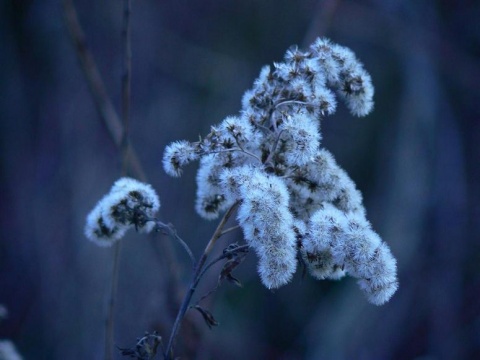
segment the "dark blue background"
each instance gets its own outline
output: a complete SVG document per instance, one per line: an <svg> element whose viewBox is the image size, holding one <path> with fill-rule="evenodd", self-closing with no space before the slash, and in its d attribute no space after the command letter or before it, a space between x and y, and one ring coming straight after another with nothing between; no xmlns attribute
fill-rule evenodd
<svg viewBox="0 0 480 360"><path fill-rule="evenodd" d="M290 44L307 45L319 35L351 48L371 73L376 90L374 112L366 118L353 118L341 104L336 114L322 121L323 142L363 191L368 217L398 259L400 289L390 302L380 308L367 303L353 279L322 283L297 273L292 283L272 293L261 286L256 271L256 260L253 252L236 273L245 288L224 285L207 305L221 324L211 332L193 311L182 331L177 354L191 359L480 359L480 65L480 3L475 1L286 1L211 1L133 1L132 27L133 63L131 139L150 180L162 199L161 219L172 224L199 255L217 223L203 221L193 212L196 164L189 166L181 179L168 178L160 165L165 144L178 139L196 140L226 116L238 113L243 92L248 89L264 64L280 61ZM10 317L0 323L0 338L11 338L26 359L103 359L104 322L112 263L112 250L98 248L83 237L85 215L120 175L121 157L97 113L64 23L61 4L56 1L4 1L0 2L0 222L0 303L8 307ZM186 283L191 275L187 256L174 244L179 260L172 275L160 243L168 238L128 235L123 244L116 312L115 343L122 347L132 346L139 335L156 329L166 338L176 310L172 300L180 296L170 280ZM76 1L80 20L115 107L120 108L120 82L122 67L122 1L84 1ZM218 269L206 277L199 295L215 285ZM241 236L238 231L219 245L217 251Z"/></svg>

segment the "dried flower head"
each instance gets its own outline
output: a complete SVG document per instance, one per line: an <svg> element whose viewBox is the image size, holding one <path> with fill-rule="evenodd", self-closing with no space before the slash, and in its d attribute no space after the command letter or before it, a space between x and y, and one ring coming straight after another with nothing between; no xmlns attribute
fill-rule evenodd
<svg viewBox="0 0 480 360"><path fill-rule="evenodd" d="M159 198L151 186L130 178L122 178L114 183L109 193L101 199L87 217L85 229L85 236L99 246L110 246L116 241L122 238L128 229L132 227L142 232L147 232L151 231L154 225L153 219L160 206Z"/></svg>
<svg viewBox="0 0 480 360"><path fill-rule="evenodd" d="M197 197L195 206L199 216L212 220L235 203L239 203L237 219L243 231L246 242L254 249L258 257L258 271L263 284L268 288L277 288L289 282L296 268L298 252L312 275L318 279L339 279L347 273L359 279L359 285L373 304L381 304L388 300L398 287L395 261L388 247L372 229L366 218L361 194L350 177L336 162L332 154L321 146L320 121L335 112L337 106L336 93L354 116L365 116L372 110L374 90L369 76L353 52L326 39L318 39L306 50L302 51L295 46L288 49L282 62L263 67L252 88L246 91L242 99L242 108L238 116L229 116L198 142L179 141L167 146L163 160L164 168L168 175L179 176L183 165L200 158L200 167L197 174Z"/></svg>

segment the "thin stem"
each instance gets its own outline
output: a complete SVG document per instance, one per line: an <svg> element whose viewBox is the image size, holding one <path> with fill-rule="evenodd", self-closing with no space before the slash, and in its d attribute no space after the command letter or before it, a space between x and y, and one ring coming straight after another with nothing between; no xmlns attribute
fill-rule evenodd
<svg viewBox="0 0 480 360"><path fill-rule="evenodd" d="M128 138L130 98L131 68L131 54L130 31L130 19L131 7L130 0L124 0L124 26L122 33L125 51L124 62L124 73L122 77L122 118L123 128L121 140L119 145L121 149L122 164L122 168L121 172L122 176L126 176L128 169L129 142ZM118 284L121 246L121 242L115 243L112 277L112 282L105 336L105 360L113 360L114 338L115 302Z"/></svg>
<svg viewBox="0 0 480 360"><path fill-rule="evenodd" d="M206 265L202 271L202 272L199 277L201 278L211 267L220 261L224 259L229 257L232 254L228 253L226 253L219 256L215 259L211 261L208 265ZM245 251L249 249L249 245L242 245L235 249L235 252L240 252Z"/></svg>
<svg viewBox="0 0 480 360"><path fill-rule="evenodd" d="M314 106L316 105L312 104L302 101L296 100L285 100L280 102L275 105L275 109L276 109L281 106L286 105L294 104L305 105L309 105Z"/></svg>
<svg viewBox="0 0 480 360"><path fill-rule="evenodd" d="M211 295L215 293L219 288L221 284L220 280L219 282L218 280L217 283L214 288L209 291L204 295L197 300L195 304L195 306L191 305L190 304L189 309L193 308L198 305L204 300L210 296Z"/></svg>
<svg viewBox="0 0 480 360"><path fill-rule="evenodd" d="M98 112L107 129L110 136L116 146L120 148L124 134L124 128L120 119L108 95L103 81L93 56L88 48L83 30L79 22L76 10L72 0L63 0L65 21L80 64L83 71ZM139 180L146 181L146 177L145 172L138 159L135 149L130 145L128 160L132 171Z"/></svg>
<svg viewBox="0 0 480 360"><path fill-rule="evenodd" d="M202 255L195 267L194 274L188 290L185 295L173 326L165 353L165 359L172 360L173 356L174 344L179 331L181 323L190 304L192 297L201 278L204 273L203 268L208 257L218 239L221 237L223 229L229 219L237 206L237 202L229 208L229 209L222 218L210 240L206 246Z"/></svg>
<svg viewBox="0 0 480 360"><path fill-rule="evenodd" d="M122 167L124 173L127 173L129 149L129 129L131 93L131 60L132 56L131 45L131 0L124 0L124 7L123 26L122 35L124 47L123 73L122 78L122 119L124 131L120 146L121 146L123 158Z"/></svg>
<svg viewBox="0 0 480 360"><path fill-rule="evenodd" d="M117 241L114 245L113 265L111 286L107 314L106 322L105 341L105 360L113 360L113 352L114 346L113 342L114 328L114 314L116 295L118 284L119 271L119 267L121 248L121 241Z"/></svg>
<svg viewBox="0 0 480 360"><path fill-rule="evenodd" d="M239 140L237 136L234 136L236 142L241 151L246 154L253 157L259 161L260 162L262 161L255 155L244 149Z"/></svg>
<svg viewBox="0 0 480 360"><path fill-rule="evenodd" d="M114 144L120 149L122 144L124 129L121 120L108 95L103 81L93 56L87 45L86 39L83 30L79 21L76 9L73 0L63 0L64 19L77 57L81 68L83 72L93 100L100 118L105 126ZM161 252L170 271L169 282L169 286L171 290L167 292L169 301L172 309L178 306L179 300L176 295L180 292L179 270L175 258L175 254L170 242L160 242ZM129 143L128 161L130 170L136 178L147 183L147 176L139 160L134 147Z"/></svg>
<svg viewBox="0 0 480 360"><path fill-rule="evenodd" d="M269 155L265 161L264 164L268 164L271 160L273 157L278 146L278 144L280 140L281 134L282 134L284 130L281 130L278 134L278 135L270 151Z"/></svg>
<svg viewBox="0 0 480 360"><path fill-rule="evenodd" d="M268 134L272 132L272 131L269 127L259 124L254 125L259 129L264 131L264 132Z"/></svg>
<svg viewBox="0 0 480 360"><path fill-rule="evenodd" d="M178 235L176 230L173 226L172 224L166 224L158 220L154 220L156 225L156 230L158 231L162 230L166 233L173 239L180 243L189 256L193 264L195 265L196 261L192 251L191 250L187 243Z"/></svg>
<svg viewBox="0 0 480 360"><path fill-rule="evenodd" d="M237 151L245 153L247 155L252 157L260 162L261 162L260 158L254 154L245 150L241 147L237 148L234 148L226 149L211 151L205 151L204 154L215 154L220 153L233 152Z"/></svg>
<svg viewBox="0 0 480 360"><path fill-rule="evenodd" d="M227 233L235 230L241 227L239 226L241 225L236 225L234 226L233 226L223 231L222 230L221 236L225 235Z"/></svg>

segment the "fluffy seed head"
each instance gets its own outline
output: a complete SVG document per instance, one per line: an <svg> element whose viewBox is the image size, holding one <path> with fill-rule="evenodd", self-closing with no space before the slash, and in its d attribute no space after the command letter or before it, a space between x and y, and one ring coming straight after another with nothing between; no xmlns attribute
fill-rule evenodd
<svg viewBox="0 0 480 360"><path fill-rule="evenodd" d="M86 219L85 234L87 238L100 246L110 246L116 241L123 237L125 233L129 228L133 227L142 232L150 232L154 226L153 219L160 206L159 198L151 186L130 178L120 178L112 187L109 193L103 197L89 214Z"/></svg>
<svg viewBox="0 0 480 360"><path fill-rule="evenodd" d="M165 148L163 159L163 165L165 172L169 175L173 177L180 177L182 173L182 167L192 161L198 159L198 155L194 146L187 141L181 140L183 141L177 141L172 143Z"/></svg>

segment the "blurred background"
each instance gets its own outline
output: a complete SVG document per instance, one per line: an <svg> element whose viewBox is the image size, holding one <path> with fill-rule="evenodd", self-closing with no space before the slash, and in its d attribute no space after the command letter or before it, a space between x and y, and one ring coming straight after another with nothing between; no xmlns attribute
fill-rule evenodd
<svg viewBox="0 0 480 360"><path fill-rule="evenodd" d="M253 252L234 274L245 285L241 289L226 283L205 304L221 325L209 331L198 313L189 313L175 353L184 359L480 359L480 1L323 0L165 1L144 0L132 3L132 74L131 141L148 178L162 199L160 218L175 225L180 235L199 255L217 224L203 220L194 211L196 163L188 167L180 179L172 179L163 172L161 162L164 146L177 139L195 140L226 116L238 113L243 92L250 87L263 65L281 60L289 45L307 46L319 35L352 49L372 76L376 91L374 112L365 118L353 118L340 103L336 114L322 121L323 143L362 190L369 219L398 259L400 289L384 307L369 305L353 279L320 282L298 271L292 283L273 292L263 288L256 273L256 260ZM0 194L0 303L8 309L8 317L0 322L0 339L11 339L24 359L104 359L104 324L112 272L113 250L100 248L85 239L83 232L85 216L121 173L121 155L97 111L65 25L62 6L55 0L0 1ZM164 236L141 236L131 233L123 240L115 318L115 345L131 348L142 333L155 330L168 338L180 297L191 275L191 266L183 250ZM122 61L122 1L76 1L78 16L114 106L120 112ZM216 282L218 266L206 276L197 294L205 294ZM242 237L238 230L219 242L216 252Z"/></svg>

